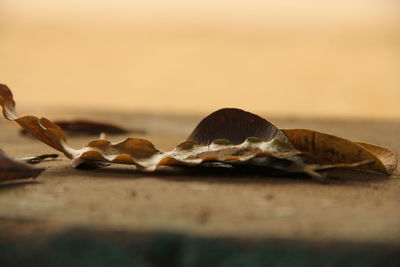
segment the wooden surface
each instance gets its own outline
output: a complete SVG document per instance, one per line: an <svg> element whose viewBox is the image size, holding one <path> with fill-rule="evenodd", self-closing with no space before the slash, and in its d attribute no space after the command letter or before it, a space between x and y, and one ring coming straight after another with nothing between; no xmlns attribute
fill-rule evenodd
<svg viewBox="0 0 400 267"><path fill-rule="evenodd" d="M152 173L142 173L129 166L113 166L97 170L76 170L71 167L69 160L62 156L60 161L39 164L47 170L36 179L0 186L0 220L1 236L14 239L23 238L39 239L78 227L90 230L120 230L138 232L170 231L205 236L218 236L263 239L271 238L301 240L400 243L400 180L398 171L391 178L366 175L352 175L350 180L340 179L328 184L320 184L300 177L288 178L270 177L266 174L239 174L223 171L206 171L167 169ZM86 118L99 119L146 130L147 134L129 136L149 139L160 149L170 149L188 136L201 117L183 117L161 114L129 114L46 111L50 119ZM310 128L335 134L358 141L367 142L389 147L395 151L400 152L400 122L394 121L320 120L289 118L270 118L263 116L281 128ZM0 123L0 147L13 157L22 157L54 152L51 148L30 138L18 134L19 128L16 124L2 119ZM95 138L75 137L68 140L73 147L78 147ZM109 136L110 140L117 141L127 136Z"/></svg>

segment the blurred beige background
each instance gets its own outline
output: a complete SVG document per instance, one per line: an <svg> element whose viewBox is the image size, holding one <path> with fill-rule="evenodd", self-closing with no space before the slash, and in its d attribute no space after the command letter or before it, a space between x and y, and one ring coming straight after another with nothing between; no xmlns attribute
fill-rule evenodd
<svg viewBox="0 0 400 267"><path fill-rule="evenodd" d="M240 107L250 111L277 116L350 117L400 119L400 2L395 0L283 1L249 0L245 1L211 0L194 1L174 0L170 1L154 0L101 0L92 1L70 0L1 0L0 5L0 81L7 84L13 89L19 107L26 109L37 107L80 108L181 113L207 113L222 107Z"/></svg>

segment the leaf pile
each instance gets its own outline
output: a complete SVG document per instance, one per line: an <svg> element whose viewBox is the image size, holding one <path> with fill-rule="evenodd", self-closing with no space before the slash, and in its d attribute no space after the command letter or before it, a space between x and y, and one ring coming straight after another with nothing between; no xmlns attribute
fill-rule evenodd
<svg viewBox="0 0 400 267"><path fill-rule="evenodd" d="M393 173L397 165L397 160L394 154L388 149L369 144L357 143L339 137L310 130L294 129L281 130L266 120L254 114L239 109L225 108L217 111L204 118L185 141L177 146L171 151L162 151L158 149L148 140L135 138L127 138L121 142L115 143L101 139L92 141L80 149L74 149L67 144L67 140L61 127L45 118L39 118L32 116L18 116L15 109L15 104L12 93L8 87L0 84L0 104L3 108L4 117L17 123L37 139L61 152L73 161L74 167L100 167L105 163L131 164L143 171L153 171L162 166L196 166L206 163L222 163L234 166L258 166L290 173L304 173L318 180L325 179L322 171L335 168L349 168L375 172L388 175Z"/></svg>

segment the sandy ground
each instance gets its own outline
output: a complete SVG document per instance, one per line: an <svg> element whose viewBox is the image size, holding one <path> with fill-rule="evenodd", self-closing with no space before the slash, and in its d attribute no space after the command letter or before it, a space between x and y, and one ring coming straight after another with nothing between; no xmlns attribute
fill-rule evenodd
<svg viewBox="0 0 400 267"><path fill-rule="evenodd" d="M37 179L18 183L12 183L0 186L0 218L1 236L9 238L41 238L78 227L93 230L124 230L137 232L172 231L207 236L219 236L253 238L275 238L320 241L339 241L400 243L400 181L398 172L391 178L372 178L365 174L357 179L336 181L325 186L306 179L270 177L266 174L238 174L226 172L188 171L169 169L151 173L141 173L128 166L115 166L97 170L82 171L73 169L68 159L62 157L62 161L40 164L48 169ZM137 136L151 140L160 149L169 149L184 139L194 127L201 117L193 116L181 117L163 114L106 113L46 110L51 119L82 117L112 121L130 127L139 127L146 130L148 134ZM291 118L272 118L273 123L282 128L310 128L328 132L360 141L373 143L389 147L400 152L400 123L396 121L352 120L319 120ZM35 155L54 151L43 144L17 134L18 128L14 123L0 120L1 147L9 154L16 157ZM78 147L86 143L90 138L76 138L69 138L72 145ZM109 139L116 141L125 136L114 136Z"/></svg>

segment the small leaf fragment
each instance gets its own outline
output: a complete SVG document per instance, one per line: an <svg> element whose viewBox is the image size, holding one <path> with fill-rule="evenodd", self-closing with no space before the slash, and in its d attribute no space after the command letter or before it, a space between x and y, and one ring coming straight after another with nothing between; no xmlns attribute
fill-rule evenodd
<svg viewBox="0 0 400 267"><path fill-rule="evenodd" d="M59 155L57 154L42 154L42 155L30 157L19 158L18 160L23 161L29 164L37 164L46 161L53 161L57 159Z"/></svg>
<svg viewBox="0 0 400 267"><path fill-rule="evenodd" d="M3 114L6 119L11 120L15 120L19 117L16 113L15 108L15 104L11 90L5 85L4 84L0 84L0 106L2 106L3 110Z"/></svg>
<svg viewBox="0 0 400 267"><path fill-rule="evenodd" d="M5 154L1 149L0 152L0 182L28 178L34 178L38 176L44 169L43 168L39 168L33 167L16 160L12 159Z"/></svg>

